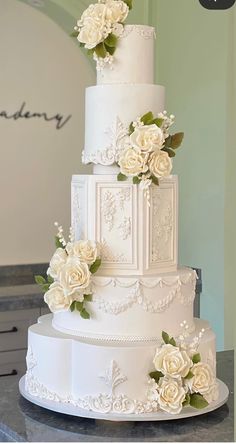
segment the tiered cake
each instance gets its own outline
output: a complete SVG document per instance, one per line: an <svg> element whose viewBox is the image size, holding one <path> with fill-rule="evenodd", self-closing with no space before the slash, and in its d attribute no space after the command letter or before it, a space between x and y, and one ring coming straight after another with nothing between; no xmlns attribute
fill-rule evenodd
<svg viewBox="0 0 236 444"><path fill-rule="evenodd" d="M98 72L97 85L86 89L86 129L83 163L94 163L94 175L75 175L72 179L72 223L75 233L75 239L92 239L101 246L102 265L92 279L92 299L86 303L91 319L83 319L78 311L63 310L41 317L38 323L29 328L26 385L26 391L37 398L68 403L93 412L133 414L156 412L158 408L153 391L154 380L148 376L155 369L153 362L157 348L160 344L163 330L175 337L181 337L182 331L188 329L187 344L200 339L199 352L202 362L208 364L215 375L215 336L207 322L193 318L193 306L195 294L196 272L189 268L178 268L178 181L176 176L169 176L160 181L160 185L151 185L148 199L144 190L130 179L121 182L117 180L118 168L116 161L123 138L130 123L151 109L156 116L165 109L165 87L154 84L154 29L147 26L127 25L119 41L112 67L106 66Z"/></svg>

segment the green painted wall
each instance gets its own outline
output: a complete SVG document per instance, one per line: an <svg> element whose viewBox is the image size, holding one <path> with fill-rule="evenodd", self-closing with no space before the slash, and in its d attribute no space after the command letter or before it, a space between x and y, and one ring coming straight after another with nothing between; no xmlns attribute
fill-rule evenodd
<svg viewBox="0 0 236 444"><path fill-rule="evenodd" d="M232 67L231 41L232 37L232 20L233 10L225 11L208 11L202 8L196 0L156 0L157 4L158 31L157 64L158 82L164 83L167 89L167 108L177 116L177 127L185 130L186 135L184 147L179 153L175 161L175 172L179 175L180 187L180 228L179 233L180 263L200 267L203 271L203 292L201 300L201 316L209 320L217 335L219 349L224 348L224 295L230 283L230 277L227 269L232 250L232 238L228 237L228 242L225 243L225 234L230 232L229 224L233 227L231 210L234 197L231 182L230 168L232 164L227 145L229 141L229 120L232 104L230 100L232 84L229 80ZM226 310L226 328L227 346L232 346L232 333L228 317L229 310ZM227 306L230 306L229 288L227 294Z"/></svg>
<svg viewBox="0 0 236 444"><path fill-rule="evenodd" d="M233 38L235 42L235 7L228 11L208 11L201 7L197 0L134 0L135 6L129 17L129 23L153 24L158 30L158 38L156 52L156 82L166 85L167 97L167 109L177 117L176 129L184 130L186 135L184 146L180 151L175 161L175 172L179 175L180 195L179 259L181 263L202 268L203 272L203 292L201 300L201 316L209 320L217 335L219 349L232 347L232 332L233 318L232 301L234 297L233 274L236 248L233 248L235 229L235 209L232 204L234 200L234 182L233 141L233 132L232 128L234 107L233 70L235 63L233 56ZM90 4L92 0L47 0L42 11L58 23L68 33L83 9Z"/></svg>

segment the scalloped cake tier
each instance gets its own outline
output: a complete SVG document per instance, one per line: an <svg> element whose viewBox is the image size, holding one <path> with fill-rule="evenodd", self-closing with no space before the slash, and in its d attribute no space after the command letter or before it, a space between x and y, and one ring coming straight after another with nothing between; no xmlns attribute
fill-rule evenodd
<svg viewBox="0 0 236 444"><path fill-rule="evenodd" d="M159 342L139 343L125 343L119 344L82 340L75 337L63 334L55 330L51 324L51 315L46 315L39 319L39 323L30 327L28 338L26 389L30 394L39 398L72 404L83 409L106 413L122 413L127 414L148 413L157 411L157 405L148 399L148 391L150 387L148 376L150 372L154 370L153 361ZM209 363L214 370L216 357L215 346L215 336L206 321L196 320L196 335L200 332L202 328L206 330L201 342L199 350L203 362ZM189 341L193 341L194 334L189 337Z"/></svg>

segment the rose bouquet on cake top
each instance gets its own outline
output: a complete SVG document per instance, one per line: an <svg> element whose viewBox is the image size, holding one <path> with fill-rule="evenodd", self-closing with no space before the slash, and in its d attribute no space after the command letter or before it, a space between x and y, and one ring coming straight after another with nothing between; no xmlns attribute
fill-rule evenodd
<svg viewBox="0 0 236 444"><path fill-rule="evenodd" d="M197 335L190 344L186 342L182 335L176 340L164 332L162 333L163 345L157 348L153 362L155 369L149 374L148 387L148 398L150 402L156 403L156 408L172 414L179 414L185 406L190 406L199 409L207 407L209 403L216 401L219 395L218 388L218 384L212 367L207 363L201 361L201 356L198 349L201 339L204 333L204 329ZM185 324L184 328L189 328Z"/></svg>
<svg viewBox="0 0 236 444"><path fill-rule="evenodd" d="M152 183L159 185L159 180L170 175L172 170L172 158L176 155L175 151L182 143L184 136L182 132L170 136L169 129L173 125L175 117L172 115L168 116L166 111L163 111L155 118L152 112L147 113L130 124L129 131L129 137L125 139L125 145L119 154L118 165L120 169L118 176L118 181L124 181L131 177L133 178L133 184L139 184L145 191L148 196L149 188Z"/></svg>
<svg viewBox="0 0 236 444"><path fill-rule="evenodd" d="M91 278L93 274L97 272L101 264L101 260L99 256L97 244L89 240L83 240L75 241L71 229L68 243L63 236L63 228L56 223L55 224L58 228L58 233L56 237L56 244L57 248L50 262L47 272L47 280L42 276L35 276L36 283L39 284L44 292L44 299L50 309L53 313L70 310L72 311L77 310L83 319L89 319L90 315L86 308L86 302L92 302L92 297Z"/></svg>
<svg viewBox="0 0 236 444"><path fill-rule="evenodd" d="M123 24L127 17L130 9L132 9L132 0L99 0L98 2L89 6L84 12L74 28L74 32L71 34L79 41L81 46L87 49L89 54L92 54L97 63L97 68L102 67L107 63L112 64L113 60L113 56L116 50L119 38L123 32L124 26Z"/></svg>

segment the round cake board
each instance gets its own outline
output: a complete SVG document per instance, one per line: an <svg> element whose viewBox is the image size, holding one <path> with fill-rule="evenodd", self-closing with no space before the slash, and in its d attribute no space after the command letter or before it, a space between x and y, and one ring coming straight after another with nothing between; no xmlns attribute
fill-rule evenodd
<svg viewBox="0 0 236 444"><path fill-rule="evenodd" d="M169 414L165 412L161 412L144 414L127 414L109 413L109 414L90 411L76 407L67 403L63 403L40 398L29 394L25 389L25 375L19 380L19 389L22 396L29 401L39 406L52 411L73 416L85 418L113 421L161 421L181 419L197 416L211 412L219 408L227 402L229 395L228 387L221 381L217 380L219 384L219 397L217 401L213 402L205 408L200 410L189 407L185 407L180 414L176 415Z"/></svg>

